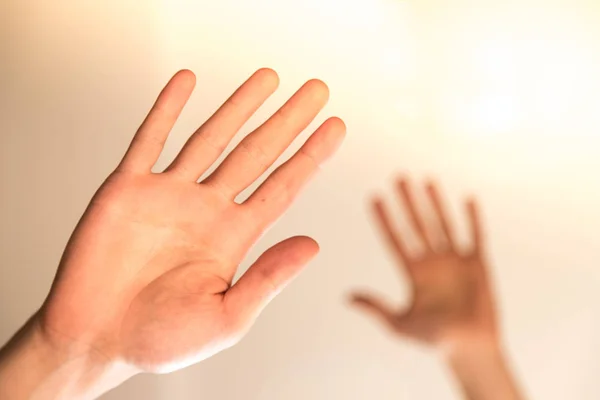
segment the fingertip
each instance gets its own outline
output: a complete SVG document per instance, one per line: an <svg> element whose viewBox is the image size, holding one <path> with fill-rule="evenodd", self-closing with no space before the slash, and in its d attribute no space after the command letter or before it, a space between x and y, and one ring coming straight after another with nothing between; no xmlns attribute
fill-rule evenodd
<svg viewBox="0 0 600 400"><path fill-rule="evenodd" d="M314 93L315 97L320 98L325 103L329 98L329 94L330 94L328 85L323 81L314 77L305 83L304 88L311 90Z"/></svg>
<svg viewBox="0 0 600 400"><path fill-rule="evenodd" d="M343 121L337 117L331 117L322 124L317 131L318 133L319 141L323 144L321 145L322 151L322 158L319 163L320 167L333 156L340 147L345 137L346 131L346 127Z"/></svg>
<svg viewBox="0 0 600 400"><path fill-rule="evenodd" d="M359 306L364 305L365 301L364 302L364 298L362 295L355 293L353 293L348 296L348 303L353 306Z"/></svg>
<svg viewBox="0 0 600 400"><path fill-rule="evenodd" d="M396 175L395 180L396 185L400 190L404 191L408 191L409 189L409 183L410 183L408 175L404 173L401 173Z"/></svg>
<svg viewBox="0 0 600 400"><path fill-rule="evenodd" d="M289 239L289 243L297 249L297 253L302 255L302 256L307 262L317 256L320 251L320 246L316 240L308 236L304 236L296 236Z"/></svg>
<svg viewBox="0 0 600 400"><path fill-rule="evenodd" d="M329 155L335 152L341 143L345 136L346 130L346 126L344 122L340 118L336 117L330 117L320 125L316 132L319 137L319 142L324 142L327 144L326 148Z"/></svg>
<svg viewBox="0 0 600 400"><path fill-rule="evenodd" d="M346 299L351 302L353 302L359 297L359 293L355 292L351 292L346 294Z"/></svg>
<svg viewBox="0 0 600 400"><path fill-rule="evenodd" d="M357 289L349 293L349 298L356 302L366 302L373 298L372 297L367 289Z"/></svg>
<svg viewBox="0 0 600 400"><path fill-rule="evenodd" d="M476 198L474 196L470 195L471 196L467 196L465 200L465 204L467 208L470 212L474 212L476 210L477 204Z"/></svg>
<svg viewBox="0 0 600 400"><path fill-rule="evenodd" d="M175 75L175 77L183 82L184 82L191 86L195 86L196 82L196 76L193 71L192 71L188 69L183 69L178 71Z"/></svg>
<svg viewBox="0 0 600 400"><path fill-rule="evenodd" d="M340 118L336 116L334 116L329 118L326 122L329 125L337 131L342 132L340 133L345 134L347 130L347 127L344 121Z"/></svg>
<svg viewBox="0 0 600 400"><path fill-rule="evenodd" d="M278 74L274 69L267 67L262 67L255 71L254 75L273 79L279 79Z"/></svg>
<svg viewBox="0 0 600 400"><path fill-rule="evenodd" d="M307 245L315 255L320 252L320 246L318 242L313 238L306 236L301 236L302 240L305 240L307 244Z"/></svg>
<svg viewBox="0 0 600 400"><path fill-rule="evenodd" d="M431 193L431 194L436 192L437 188L437 184L433 178L427 177L425 180L425 187L428 192Z"/></svg>
<svg viewBox="0 0 600 400"><path fill-rule="evenodd" d="M264 67L257 70L250 79L256 79L260 81L263 85L269 87L274 91L280 84L280 80L279 76L276 71L268 67Z"/></svg>
<svg viewBox="0 0 600 400"><path fill-rule="evenodd" d="M379 212L383 210L384 204L382 197L380 194L374 194L369 197L367 201L371 210L375 212Z"/></svg>

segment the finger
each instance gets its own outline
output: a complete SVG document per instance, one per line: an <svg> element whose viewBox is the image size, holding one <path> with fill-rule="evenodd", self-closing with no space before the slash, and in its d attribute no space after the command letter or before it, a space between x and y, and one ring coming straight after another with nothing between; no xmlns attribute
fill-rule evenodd
<svg viewBox="0 0 600 400"><path fill-rule="evenodd" d="M427 192L430 198L436 215L443 234L443 239L451 251L456 249L454 234L450 226L449 220L446 213L442 203L441 197L437 188L432 182L427 185Z"/></svg>
<svg viewBox="0 0 600 400"><path fill-rule="evenodd" d="M275 71L265 68L257 71L243 84L232 95L188 140L178 155L172 163L165 171L174 171L183 178L196 181L219 157L239 130L278 87L279 79Z"/></svg>
<svg viewBox="0 0 600 400"><path fill-rule="evenodd" d="M482 253L483 247L483 233L482 231L480 217L477 205L474 199L469 199L466 204L467 212L469 221L469 225L472 241L473 248L475 253Z"/></svg>
<svg viewBox="0 0 600 400"><path fill-rule="evenodd" d="M149 113L135 135L123 159L119 165L119 169L140 173L150 172L160 155L169 134L190 96L195 86L195 76L190 70L182 70L175 74L162 90Z"/></svg>
<svg viewBox="0 0 600 400"><path fill-rule="evenodd" d="M388 211L381 199L377 198L372 201L372 207L375 218L381 231L382 232L387 243L392 249L397 259L406 267L410 267L410 259L402 238L395 229Z"/></svg>
<svg viewBox="0 0 600 400"><path fill-rule="evenodd" d="M432 244L428 236L422 219L418 211L413 198L413 194L409 184L405 179L400 179L397 184L397 190L404 204L408 217L412 224L417 236L428 250L432 250L433 248Z"/></svg>
<svg viewBox="0 0 600 400"><path fill-rule="evenodd" d="M328 98L328 88L322 81L313 80L308 82L280 109L267 121L263 125L243 139L221 164L203 183L218 186L226 197L233 199L270 167L295 138L301 132L306 128L324 106Z"/></svg>
<svg viewBox="0 0 600 400"><path fill-rule="evenodd" d="M391 328L395 328L396 324L396 311L385 301L374 295L362 294L353 294L351 300L351 304L369 315L378 319Z"/></svg>
<svg viewBox="0 0 600 400"><path fill-rule="evenodd" d="M225 295L225 300L228 311L232 313L232 318L243 323L251 323L266 306L293 278L297 276L306 265L319 252L319 246L312 238L300 236L287 239L273 246L260 256L257 260L231 288Z"/></svg>
<svg viewBox="0 0 600 400"><path fill-rule="evenodd" d="M346 127L342 120L338 118L331 118L321 125L315 132L297 152L294 156L275 170L243 204L256 216L258 221L257 227L262 230L273 223L291 204L304 186L326 160L331 157L339 147L345 135Z"/></svg>

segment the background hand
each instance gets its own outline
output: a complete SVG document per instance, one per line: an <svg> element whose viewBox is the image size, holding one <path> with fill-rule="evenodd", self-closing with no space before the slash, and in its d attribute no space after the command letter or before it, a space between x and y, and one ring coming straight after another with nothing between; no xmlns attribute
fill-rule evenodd
<svg viewBox="0 0 600 400"><path fill-rule="evenodd" d="M352 303L383 321L394 333L441 348L454 348L463 344L473 345L475 341L495 344L498 339L496 316L490 285L487 277L481 229L475 201L468 201L466 206L471 234L472 245L466 249L459 248L436 187L428 183L426 190L430 203L429 212L421 214L414 200L410 184L405 180L398 180L397 190L420 245L420 250L408 249L405 241L397 231L389 213L380 198L373 200L373 207L378 224L398 261L408 275L413 292L412 301L406 310L397 310L375 295L355 293Z"/></svg>
<svg viewBox="0 0 600 400"><path fill-rule="evenodd" d="M345 125L335 117L322 124L296 154L279 168L242 204L235 203L235 198L266 171L316 116L328 100L328 88L320 80L309 81L270 119L244 139L213 173L199 184L198 179L217 159L240 128L278 86L278 76L270 69L261 69L248 79L211 118L193 134L171 165L162 173L151 172L171 129L192 92L196 79L190 71L180 71L167 84L135 136L123 160L95 195L67 245L51 292L34 321L43 335L54 347L75 355L92 352L107 362L120 361L141 371L169 372L202 360L238 341L251 325L261 310L303 267L319 251L316 242L306 237L289 238L266 251L232 287L232 280L240 262L258 238L290 205L303 185L318 169L319 165L335 151L344 136Z"/></svg>

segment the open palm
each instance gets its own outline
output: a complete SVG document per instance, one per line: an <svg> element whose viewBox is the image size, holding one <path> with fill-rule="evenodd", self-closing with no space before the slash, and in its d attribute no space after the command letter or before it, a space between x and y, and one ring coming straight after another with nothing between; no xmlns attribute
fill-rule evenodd
<svg viewBox="0 0 600 400"><path fill-rule="evenodd" d="M68 346L71 352L92 350L105 359L125 362L141 371L168 372L202 360L238 341L264 307L302 268L318 251L318 245L308 237L296 237L285 240L265 252L233 286L232 281L239 264L259 237L289 206L304 184L340 144L346 128L338 118L327 119L290 160L283 164L242 204L235 203L236 197L270 167L301 131L305 129L326 103L329 89L320 81L310 80L269 120L242 140L212 174L198 184L199 179L217 159L240 128L278 86L278 77L272 70L261 69L243 84L212 117L195 132L169 167L161 173L151 172L171 129L192 92L196 79L190 71L179 71L163 90L135 137L123 160L97 192L68 243L50 294L37 317L43 332L58 346Z"/></svg>
<svg viewBox="0 0 600 400"><path fill-rule="evenodd" d="M395 255L409 277L413 293L412 301L407 309L398 311L377 296L361 293L354 294L354 304L382 319L393 331L410 338L439 347L456 346L476 340L495 340L497 333L495 310L486 272L480 228L475 203L469 200L467 207L473 242L472 246L465 250L459 249L444 210L436 186L429 184L426 191L431 201L433 218L426 219L418 212L410 186L406 180L399 180L397 188L420 245L421 251L409 251L405 242L397 232L387 210L380 199L376 199L373 204L376 217L388 242L393 249Z"/></svg>

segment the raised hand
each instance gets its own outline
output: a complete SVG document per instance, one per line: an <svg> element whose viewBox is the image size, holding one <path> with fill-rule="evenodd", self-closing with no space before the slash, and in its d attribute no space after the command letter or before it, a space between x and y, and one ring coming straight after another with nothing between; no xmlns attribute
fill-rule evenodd
<svg viewBox="0 0 600 400"><path fill-rule="evenodd" d="M421 213L415 202L411 186L407 180L398 180L397 190L418 242L418 248L408 248L407 242L397 230L382 200L377 197L373 202L373 208L378 223L401 268L408 274L413 293L412 300L408 308L402 310L391 306L385 301L374 295L361 293L354 294L353 303L361 309L377 317L394 332L403 336L438 347L451 348L465 344L472 345L474 341L496 343L498 334L492 294L487 276L481 228L475 201L465 203L471 235L471 243L465 250L459 246L436 187L432 184L427 184L426 191L429 200L428 211Z"/></svg>
<svg viewBox="0 0 600 400"><path fill-rule="evenodd" d="M267 250L232 287L232 280L238 266L256 240L288 208L303 186L340 144L345 133L344 123L336 118L329 119L318 128L293 157L276 169L254 193L240 205L235 198L266 171L317 115L328 101L328 88L322 81L310 80L264 124L244 138L211 175L198 184L199 178L217 159L240 128L278 86L278 77L273 70L261 69L246 81L207 122L194 132L172 164L161 173L151 172L170 131L195 87L195 76L187 70L178 72L164 88L133 140L121 163L96 193L69 241L47 301L28 325L43 346L66 356L64 360L93 359L107 365L125 365L132 372L169 372L202 360L236 343L249 328L263 308L318 252L318 243L307 237L292 237Z"/></svg>
<svg viewBox="0 0 600 400"><path fill-rule="evenodd" d="M426 185L426 192L429 199L426 213L416 205L411 187L407 180L398 180L397 191L413 229L416 246L410 248L405 236L400 236L381 198L374 198L373 208L378 223L399 264L409 277L413 293L411 304L405 309L394 308L376 295L360 293L353 294L353 304L382 321L386 327L399 336L432 346L440 352L459 384L466 399L473 400L523 400L522 395L515 379L512 375L499 332L495 307L487 272L482 231L476 206L473 199L465 203L470 233L470 244L462 249L458 244L436 187L430 183Z"/></svg>

